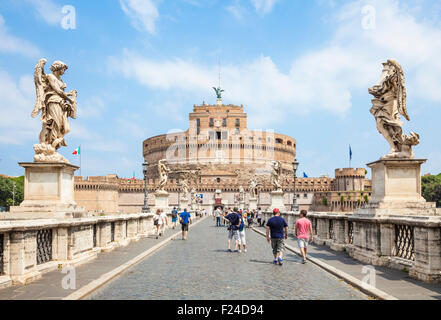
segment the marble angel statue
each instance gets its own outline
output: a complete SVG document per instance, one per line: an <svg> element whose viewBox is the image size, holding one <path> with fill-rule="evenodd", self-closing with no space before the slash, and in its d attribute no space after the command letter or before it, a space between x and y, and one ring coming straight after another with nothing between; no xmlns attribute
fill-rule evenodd
<svg viewBox="0 0 441 320"><path fill-rule="evenodd" d="M375 117L378 131L383 135L391 147L390 152L382 159L399 158L414 158L412 147L419 144L419 135L413 132L408 135L402 133L402 123L400 120L400 115L409 121L410 120L406 106L406 99L405 76L402 68L395 60L389 60L383 64L384 68L378 84L369 89L369 93L374 96L372 103L372 107L370 111Z"/></svg>
<svg viewBox="0 0 441 320"><path fill-rule="evenodd" d="M157 191L161 192L165 192L165 187L167 183L168 179L168 175L170 171L170 169L166 166L165 161L165 159L163 159L158 162L159 182L158 190Z"/></svg>
<svg viewBox="0 0 441 320"><path fill-rule="evenodd" d="M187 199L187 196L189 191L189 187L185 179L183 180L179 183L180 188L180 192L183 194L183 198L186 199Z"/></svg>
<svg viewBox="0 0 441 320"><path fill-rule="evenodd" d="M282 186L280 181L281 179L282 172L281 163L278 161L272 161L272 168L271 177L271 181L270 181L275 191L282 191Z"/></svg>
<svg viewBox="0 0 441 320"><path fill-rule="evenodd" d="M70 132L68 118L76 119L77 109L77 91L73 90L67 93L65 92L66 84L62 81L61 77L69 67L61 61L56 61L50 66L51 74L45 74L44 67L47 61L42 58L37 64L34 71L34 80L36 91L36 103L31 115L34 119L41 111L41 119L42 127L39 138L39 144L34 145L35 154L34 161L39 162L69 162L56 151L62 146L67 146L64 136Z"/></svg>
<svg viewBox="0 0 441 320"><path fill-rule="evenodd" d="M249 181L249 188L250 194L252 199L256 199L258 195L258 190L261 185L254 178Z"/></svg>

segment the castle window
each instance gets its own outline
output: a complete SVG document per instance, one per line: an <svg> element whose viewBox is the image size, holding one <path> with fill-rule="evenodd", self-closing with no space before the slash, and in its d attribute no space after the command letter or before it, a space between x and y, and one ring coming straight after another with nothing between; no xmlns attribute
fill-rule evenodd
<svg viewBox="0 0 441 320"><path fill-rule="evenodd" d="M197 127L200 127L201 123L200 124L200 119L198 119L196 120L197 124Z"/></svg>
<svg viewBox="0 0 441 320"><path fill-rule="evenodd" d="M240 119L236 119L235 123L236 127L240 127Z"/></svg>
<svg viewBox="0 0 441 320"><path fill-rule="evenodd" d="M217 178L217 183L220 183L221 181L221 179L219 178Z"/></svg>
<svg viewBox="0 0 441 320"><path fill-rule="evenodd" d="M222 140L228 140L228 131L222 131Z"/></svg>
<svg viewBox="0 0 441 320"><path fill-rule="evenodd" d="M290 141L288 141L287 144L288 146L292 146L292 142Z"/></svg>
<svg viewBox="0 0 441 320"><path fill-rule="evenodd" d="M227 127L227 120L225 117L223 120L223 127Z"/></svg>
<svg viewBox="0 0 441 320"><path fill-rule="evenodd" d="M216 132L217 138L217 140L220 140L222 137L221 132Z"/></svg>
<svg viewBox="0 0 441 320"><path fill-rule="evenodd" d="M283 144L283 140L278 138L276 139L276 143L281 144Z"/></svg>
<svg viewBox="0 0 441 320"><path fill-rule="evenodd" d="M240 134L240 130L241 129L237 128L236 127L235 134L239 135Z"/></svg>
<svg viewBox="0 0 441 320"><path fill-rule="evenodd" d="M214 126L214 119L212 118L210 118L209 122L209 126L212 127Z"/></svg>

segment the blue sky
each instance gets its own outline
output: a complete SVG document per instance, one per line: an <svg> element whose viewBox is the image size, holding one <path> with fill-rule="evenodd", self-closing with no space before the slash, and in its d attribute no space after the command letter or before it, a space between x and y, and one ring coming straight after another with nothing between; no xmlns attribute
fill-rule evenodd
<svg viewBox="0 0 441 320"><path fill-rule="evenodd" d="M333 176L335 168L348 167L348 145L353 147L353 166L362 167L387 153L389 149L383 137L377 132L373 116L369 113L371 97L366 89L376 83L381 73L381 63L392 57L399 61L405 70L410 122L404 121L404 131L416 131L421 137L421 144L415 148L416 158L428 158L422 173L441 173L440 121L441 117L441 5L439 1L419 0L398 1L264 0L121 0L91 1L69 0L0 0L0 174L21 175L24 171L16 162L33 161L33 144L37 143L41 122L30 117L35 98L32 76L35 65L40 58L47 58L48 66L55 60L62 60L70 67L63 78L69 90L77 89L79 117L71 122L71 133L66 136L68 147L59 151L76 165L79 159L71 154L78 145L82 146L82 175L103 175L116 172L120 177L131 177L134 172L141 179L142 139L176 129L188 129L188 115L194 104L214 103L216 98L211 88L218 83L218 60L222 61L222 82L225 90L224 103L243 104L249 117L249 129L271 129L297 138L300 171L312 176L327 174ZM65 29L60 23L65 15L61 8L70 4L76 12L75 29Z"/></svg>

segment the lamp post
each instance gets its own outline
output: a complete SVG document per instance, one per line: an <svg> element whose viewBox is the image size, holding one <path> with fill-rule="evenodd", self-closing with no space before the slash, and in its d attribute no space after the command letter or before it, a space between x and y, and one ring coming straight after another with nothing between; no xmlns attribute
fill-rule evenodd
<svg viewBox="0 0 441 320"><path fill-rule="evenodd" d="M145 187L144 190L144 205L142 209L142 212L145 213L150 213L150 209L148 203L148 190L147 181L148 161L147 163L146 159L142 165L143 169Z"/></svg>
<svg viewBox="0 0 441 320"><path fill-rule="evenodd" d="M298 168L299 164L299 163L296 158L293 163L292 162L294 173L294 181L293 198L293 202L291 207L291 211L298 211L299 209L299 208L297 204L296 187L296 172Z"/></svg>

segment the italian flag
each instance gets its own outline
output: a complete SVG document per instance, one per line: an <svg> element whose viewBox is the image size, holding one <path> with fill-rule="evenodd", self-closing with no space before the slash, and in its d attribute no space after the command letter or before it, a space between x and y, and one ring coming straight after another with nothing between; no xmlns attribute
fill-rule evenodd
<svg viewBox="0 0 441 320"><path fill-rule="evenodd" d="M135 172L133 172L133 175L132 180L136 180L135 177Z"/></svg>
<svg viewBox="0 0 441 320"><path fill-rule="evenodd" d="M81 155L81 151L80 148L82 147L78 147L78 148L74 150L73 155Z"/></svg>

